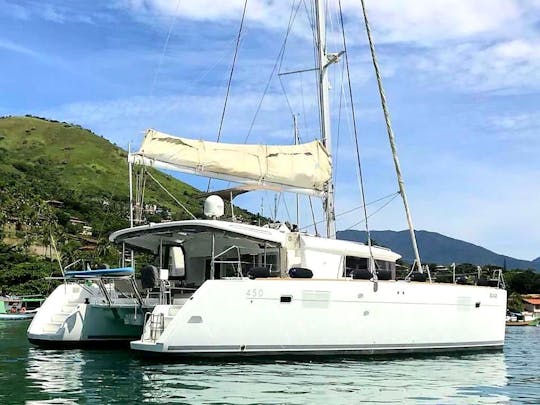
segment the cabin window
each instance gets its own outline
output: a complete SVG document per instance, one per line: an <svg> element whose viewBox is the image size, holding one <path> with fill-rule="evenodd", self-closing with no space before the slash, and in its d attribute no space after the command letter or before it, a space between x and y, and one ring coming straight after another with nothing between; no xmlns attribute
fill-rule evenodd
<svg viewBox="0 0 540 405"><path fill-rule="evenodd" d="M367 269L365 270L369 269L368 262L368 258L349 256L347 256L345 262L345 277L349 277L351 272L354 270Z"/></svg>
<svg viewBox="0 0 540 405"><path fill-rule="evenodd" d="M379 269L384 270L395 271L395 263L381 260L375 260L376 264L376 268Z"/></svg>

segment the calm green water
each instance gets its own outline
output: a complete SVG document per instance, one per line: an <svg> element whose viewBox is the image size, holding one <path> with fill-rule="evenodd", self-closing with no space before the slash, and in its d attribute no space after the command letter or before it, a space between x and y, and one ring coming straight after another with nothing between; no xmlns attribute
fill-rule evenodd
<svg viewBox="0 0 540 405"><path fill-rule="evenodd" d="M164 363L141 360L128 350L65 350L44 350L33 347L26 341L27 322L0 322L0 404L138 403L145 402L158 403L269 404L356 404L361 402L374 403L468 404L477 403L540 403L540 327L521 327L507 328L507 343L503 352L470 354L466 355L371 359L357 358L308 361L286 360L237 362L203 361L184 363Z"/></svg>

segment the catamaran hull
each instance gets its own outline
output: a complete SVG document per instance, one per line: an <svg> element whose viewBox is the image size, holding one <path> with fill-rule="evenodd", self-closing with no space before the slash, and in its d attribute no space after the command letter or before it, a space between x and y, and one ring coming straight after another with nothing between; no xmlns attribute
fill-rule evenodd
<svg viewBox="0 0 540 405"><path fill-rule="evenodd" d="M76 283L67 283L56 288L43 304L28 329L27 335L30 342L43 347L93 347L102 344L125 344L141 335L144 315L139 307L133 304L117 305L108 305L104 303L85 303L85 299L90 299L89 292Z"/></svg>
<svg viewBox="0 0 540 405"><path fill-rule="evenodd" d="M207 281L182 307L170 306L157 306L140 339L131 343L131 348L150 354L189 356L286 355L372 355L379 354L501 349L504 343L506 303L506 290L486 287L408 282L382 281L377 284L362 280L342 280L245 279Z"/></svg>

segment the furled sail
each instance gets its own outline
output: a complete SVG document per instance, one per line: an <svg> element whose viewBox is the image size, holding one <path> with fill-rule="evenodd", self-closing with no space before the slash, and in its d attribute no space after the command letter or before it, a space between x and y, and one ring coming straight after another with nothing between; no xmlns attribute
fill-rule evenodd
<svg viewBox="0 0 540 405"><path fill-rule="evenodd" d="M296 145L253 145L220 143L176 137L149 128L139 151L130 157L133 162L215 178L249 184L253 184L262 189L288 190L312 194L323 193L325 183L331 178L331 164L329 155L320 141Z"/></svg>

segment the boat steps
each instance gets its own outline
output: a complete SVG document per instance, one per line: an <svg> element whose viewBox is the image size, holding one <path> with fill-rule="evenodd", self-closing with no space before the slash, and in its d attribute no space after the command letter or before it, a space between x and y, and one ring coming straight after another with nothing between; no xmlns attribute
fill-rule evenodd
<svg viewBox="0 0 540 405"><path fill-rule="evenodd" d="M51 317L51 321L54 322L65 322L68 317L72 314L72 311L68 312L60 312L56 314L55 314Z"/></svg>
<svg viewBox="0 0 540 405"><path fill-rule="evenodd" d="M179 311L181 309L182 305L170 305L168 309L168 316L174 317Z"/></svg>
<svg viewBox="0 0 540 405"><path fill-rule="evenodd" d="M63 324L63 322L49 322L43 326L43 332L57 332Z"/></svg>
<svg viewBox="0 0 540 405"><path fill-rule="evenodd" d="M173 318L174 320L174 316L164 316L164 329L166 329L171 322Z"/></svg>
<svg viewBox="0 0 540 405"><path fill-rule="evenodd" d="M61 313L70 313L81 303L66 303L62 306L61 311Z"/></svg>

